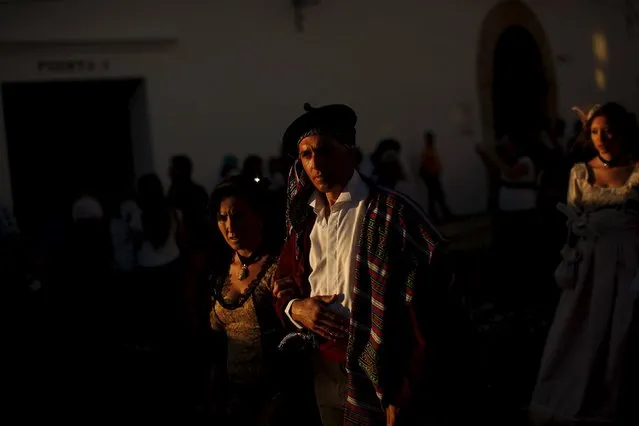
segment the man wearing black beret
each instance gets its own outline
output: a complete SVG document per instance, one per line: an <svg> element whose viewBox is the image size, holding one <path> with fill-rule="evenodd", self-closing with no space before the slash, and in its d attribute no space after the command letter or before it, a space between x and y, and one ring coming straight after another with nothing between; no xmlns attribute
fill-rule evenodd
<svg viewBox="0 0 639 426"><path fill-rule="evenodd" d="M315 380L316 397L324 426L345 425L387 425L408 424L405 416L414 411L415 395L422 392L434 345L430 331L438 302L430 293L449 284L451 275L441 273L439 258L446 241L418 205L404 195L378 187L361 176L356 169L357 152L355 142L357 115L347 105L331 105L315 108L305 104L306 112L290 125L283 136L284 151L297 158L289 174L287 209L288 238L280 257L277 289L294 282L298 298L287 292L276 292L276 309L284 324L313 339L318 347Z"/></svg>

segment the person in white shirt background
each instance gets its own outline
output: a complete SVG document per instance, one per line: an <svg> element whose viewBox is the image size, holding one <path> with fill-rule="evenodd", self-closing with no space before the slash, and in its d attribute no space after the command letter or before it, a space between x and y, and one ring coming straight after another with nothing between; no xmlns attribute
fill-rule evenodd
<svg viewBox="0 0 639 426"><path fill-rule="evenodd" d="M133 224L134 220L139 220L140 214L140 210L135 200L134 190L123 192L120 200L110 221L109 225L113 250L113 258L112 269L118 273L128 273L134 270L137 265L136 260L136 248Z"/></svg>
<svg viewBox="0 0 639 426"><path fill-rule="evenodd" d="M495 281L496 297L509 311L516 308L528 296L524 282L531 277L527 272L531 253L535 239L537 198L537 175L534 161L525 149L525 139L513 134L504 139L503 153L499 155L493 150L480 145L476 147L478 153L486 164L499 170L500 176L500 183L498 195L498 210L493 222L495 255L498 260L502 277Z"/></svg>

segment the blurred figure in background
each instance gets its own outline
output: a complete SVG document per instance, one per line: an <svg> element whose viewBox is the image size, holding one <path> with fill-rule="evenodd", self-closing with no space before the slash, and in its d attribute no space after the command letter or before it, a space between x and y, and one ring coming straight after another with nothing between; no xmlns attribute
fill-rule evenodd
<svg viewBox="0 0 639 426"><path fill-rule="evenodd" d="M95 194L96 193L90 179L85 176L80 178L83 183L78 197L72 207L73 226L71 234L70 257L74 279L68 281L63 285L74 283L74 285L66 288L68 292L62 299L72 300L77 297L76 308L86 304L87 310L96 300L92 298L102 291L112 260L112 249L111 240L103 206Z"/></svg>
<svg viewBox="0 0 639 426"><path fill-rule="evenodd" d="M380 180L380 175L384 174L386 170L384 166L384 155L387 160L393 158L398 158L401 151L401 143L395 139L388 138L380 141L376 148L370 156L370 165L367 167L362 167L363 174L370 177L377 182ZM383 175L382 180L388 180L390 179L384 176ZM386 155L389 151L392 155Z"/></svg>
<svg viewBox="0 0 639 426"><path fill-rule="evenodd" d="M78 196L74 202L72 208L72 218L75 223L86 221L92 222L101 221L104 216L103 206L97 198L89 184L85 184L83 188L79 191Z"/></svg>
<svg viewBox="0 0 639 426"><path fill-rule="evenodd" d="M208 229L207 216L208 196L206 191L202 186L197 184L192 180L193 166L191 159L183 154L172 157L169 172L172 183L168 193L168 201L171 207L176 211L181 211L183 230L182 242L182 250L198 249L197 248L208 245Z"/></svg>
<svg viewBox="0 0 639 426"><path fill-rule="evenodd" d="M127 274L133 271L136 266L136 251L134 233L132 226L133 220L140 214L138 205L135 200L135 194L133 188L122 191L110 221L110 231L113 249L113 270L118 274Z"/></svg>
<svg viewBox="0 0 639 426"><path fill-rule="evenodd" d="M229 177L240 174L239 165L239 161L237 157L233 155L226 155L223 159L220 168L219 177L220 181L222 181Z"/></svg>
<svg viewBox="0 0 639 426"><path fill-rule="evenodd" d="M138 264L140 268L140 281L141 291L139 303L149 311L143 316L143 321L148 329L144 331L151 344L162 342L164 335L164 329L159 330L157 326L163 322L160 318L169 318L171 312L175 311L175 304L177 300L175 287L180 273L180 266L179 261L181 253L178 243L178 232L180 225L180 214L170 204L165 196L162 184L158 176L153 174L148 174L140 178L138 182L137 201L141 212L132 222L132 228L139 232L139 249L137 254Z"/></svg>
<svg viewBox="0 0 639 426"><path fill-rule="evenodd" d="M30 276L29 257L18 224L10 208L0 202L0 301L3 312L10 325L3 334L3 351L4 359L3 384L13 389L5 403L9 410L15 409L24 421L29 422L36 406L42 410L46 392L41 391L47 382L45 376L48 372L42 360L49 354L48 347L43 340L47 330L42 326L50 320L40 299L41 293L38 283Z"/></svg>
<svg viewBox="0 0 639 426"><path fill-rule="evenodd" d="M356 165L359 165L358 171L378 185L401 193L411 198L411 201L418 205L420 208L424 208L424 200L418 196L415 179L415 173L411 172L410 168L405 160L403 156L401 144L398 140L391 138L387 138L379 142L376 149L370 156L369 161L364 161L360 160L360 150L354 151Z"/></svg>
<svg viewBox="0 0 639 426"><path fill-rule="evenodd" d="M281 158L277 157L271 157L269 160L269 182L270 180L269 190L276 191L285 191L286 182L285 175L287 172L284 168L284 163Z"/></svg>
<svg viewBox="0 0 639 426"><path fill-rule="evenodd" d="M174 408L184 393L178 380L185 366L178 361L183 348L185 317L184 292L182 285L183 265L179 243L180 213L173 208L165 195L163 186L158 176L154 174L147 174L138 179L137 194L137 203L141 211L132 222L132 228L137 231L137 258L138 268L132 305L135 310L132 321L133 336L135 343L145 351L146 358L143 369L138 372L153 392L140 398L140 405L161 408L155 412L161 418L169 413L164 410Z"/></svg>
<svg viewBox="0 0 639 426"><path fill-rule="evenodd" d="M496 258L500 265L501 278L496 281L497 298L509 312L525 302L528 286L524 285L525 280L531 280L528 271L532 252L534 248L537 198L537 177L534 163L530 155L526 152L520 139L515 136L509 136L505 141L505 145L501 155L481 145L476 146L478 154L489 168L496 168L500 173L500 183L498 195L498 210L494 220L494 242ZM518 283L515 287L512 280Z"/></svg>
<svg viewBox="0 0 639 426"><path fill-rule="evenodd" d="M557 209L557 204L566 200L571 164L565 150L568 143L565 139L565 129L566 125L564 120L558 119L554 126L554 131L551 135L552 142L551 149L544 149L543 168L539 173L538 180L539 184L537 205L539 215L541 235L547 248L539 257L540 265L549 278L559 261L559 252L565 241L565 217ZM548 299L549 303L554 305L556 293L554 288L550 287L546 289L552 297ZM577 127L580 131L582 126Z"/></svg>
<svg viewBox="0 0 639 426"><path fill-rule="evenodd" d="M399 149L385 149L375 155L375 167L373 174L376 179L376 183L390 189L396 189L400 181L406 180L406 175L401 163Z"/></svg>
<svg viewBox="0 0 639 426"><path fill-rule="evenodd" d="M581 155L579 151L581 145L577 143L583 130L584 123L580 120L576 120L573 124L572 132L568 139L566 143L566 150L567 160L571 167L576 163L582 161Z"/></svg>
<svg viewBox="0 0 639 426"><path fill-rule="evenodd" d="M431 131L427 131L424 135L424 148L421 155L420 174L426 185L428 190L428 207L430 216L435 219L443 216L444 219L449 219L453 216L445 200L445 194L441 185L440 176L442 172L442 167L438 152L435 146L435 134Z"/></svg>
<svg viewBox="0 0 639 426"><path fill-rule="evenodd" d="M245 158L243 165L242 171L241 175L247 179L253 180L256 182L260 182L264 180L264 174L263 161L261 157L256 155L250 155Z"/></svg>
<svg viewBox="0 0 639 426"><path fill-rule="evenodd" d="M268 187L270 203L272 208L271 220L273 221L273 226L276 227L273 237L278 239L281 243L286 237L285 212L286 212L286 181L285 177L289 171L285 169L285 160L281 157L279 158L271 158L269 162L269 187Z"/></svg>

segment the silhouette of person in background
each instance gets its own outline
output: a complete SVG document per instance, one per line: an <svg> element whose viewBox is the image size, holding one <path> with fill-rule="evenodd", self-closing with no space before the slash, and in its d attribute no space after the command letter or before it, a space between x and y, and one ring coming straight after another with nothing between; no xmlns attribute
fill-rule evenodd
<svg viewBox="0 0 639 426"><path fill-rule="evenodd" d="M257 155L250 155L245 158L243 165L242 172L242 176L247 179L255 180L255 182L259 182L263 181L265 177L264 172L263 161L261 157Z"/></svg>
<svg viewBox="0 0 639 426"><path fill-rule="evenodd" d="M184 155L177 155L172 158L169 173L172 183L168 193L168 201L171 207L176 211L181 212L181 217L183 229L183 235L181 235L181 243L183 243L183 249L191 249L199 247L208 243L208 222L207 218L208 198L207 192L202 186L197 184L192 180L193 166L191 159Z"/></svg>
<svg viewBox="0 0 639 426"><path fill-rule="evenodd" d="M376 179L376 183L381 186L391 189L396 189L399 182L406 179L406 175L401 163L400 158L401 146L399 142L393 139L386 139L381 142L372 157L374 166L373 175Z"/></svg>
<svg viewBox="0 0 639 426"><path fill-rule="evenodd" d="M500 173L500 184L498 192L498 210L493 222L495 253L501 265L499 279L494 282L499 304L510 311L522 306L527 300L528 290L535 288L536 284L529 274L524 272L530 263L536 235L535 231L537 198L536 170L533 160L521 138L515 135L505 138L505 146L500 154L481 145L476 147L478 153L487 166L496 168ZM512 281L516 276L519 284L514 287Z"/></svg>
<svg viewBox="0 0 639 426"><path fill-rule="evenodd" d="M274 191L284 190L286 184L285 171L283 168L283 162L281 158L277 157L273 157L269 159L269 190Z"/></svg>
<svg viewBox="0 0 639 426"><path fill-rule="evenodd" d="M223 159L221 164L219 176L220 182L231 176L237 175L240 173L239 166L239 161L237 157L233 155L226 155Z"/></svg>
<svg viewBox="0 0 639 426"><path fill-rule="evenodd" d="M446 202L444 192L441 184L440 177L442 170L441 162L435 146L435 136L433 132L427 131L424 135L424 148L421 155L420 174L428 189L428 203L429 213L431 217L437 219L439 216L438 211L438 207L445 219L449 219L453 216Z"/></svg>

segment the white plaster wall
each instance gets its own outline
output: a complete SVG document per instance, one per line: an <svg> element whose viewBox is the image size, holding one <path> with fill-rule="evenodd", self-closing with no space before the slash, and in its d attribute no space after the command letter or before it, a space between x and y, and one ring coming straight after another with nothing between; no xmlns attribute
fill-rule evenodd
<svg viewBox="0 0 639 426"><path fill-rule="evenodd" d="M215 182L221 157L226 153L271 155L277 152L279 139L287 124L300 113L303 102L318 104L344 102L355 108L359 116L358 137L364 151L371 151L380 137L393 136L403 141L410 165L416 167L423 129L433 128L439 136L439 146L445 169L443 182L453 209L461 213L481 211L486 205L486 176L472 146L479 140L461 135L455 118L460 104L470 104L472 112L471 124L479 138L480 128L476 81L477 44L482 20L498 0L325 0L306 12L306 32L296 33L290 0L187 0L162 2L147 0L64 0L53 3L0 5L0 42L18 40L75 39L129 39L139 37L176 37L176 46L156 49L137 47L95 51L68 47L52 50L9 51L0 47L0 82L55 78L37 74L36 63L39 59L66 58L110 59L111 69L100 74L54 76L58 78L83 78L137 76L146 77L155 170L164 175L168 158L175 153L189 153L195 161L197 179L210 189ZM620 0L605 1L565 0L532 0L527 2L546 30L554 54L568 55L568 62L555 65L559 87L559 110L568 119L570 105L612 99L639 108L636 95L633 99L634 78L639 72L639 54L626 35ZM608 87L604 93L595 88L591 33L603 30L609 41ZM4 132L0 131L0 197L10 199Z"/></svg>

